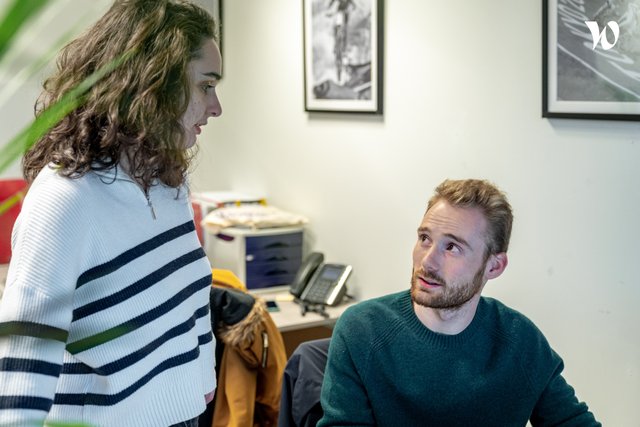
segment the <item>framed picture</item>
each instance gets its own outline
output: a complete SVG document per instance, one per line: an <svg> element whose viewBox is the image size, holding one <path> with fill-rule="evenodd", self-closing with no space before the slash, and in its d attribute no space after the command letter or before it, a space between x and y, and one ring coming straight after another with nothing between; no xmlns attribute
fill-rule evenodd
<svg viewBox="0 0 640 427"><path fill-rule="evenodd" d="M383 108L382 90L383 40L383 0L303 0L304 76L305 111L363 113L382 114Z"/></svg>
<svg viewBox="0 0 640 427"><path fill-rule="evenodd" d="M543 0L543 117L619 120L640 120L640 0Z"/></svg>

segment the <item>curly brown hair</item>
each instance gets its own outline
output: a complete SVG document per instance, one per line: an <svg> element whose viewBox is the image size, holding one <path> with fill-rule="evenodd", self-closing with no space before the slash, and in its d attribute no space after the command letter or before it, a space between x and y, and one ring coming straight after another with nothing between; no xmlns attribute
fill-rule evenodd
<svg viewBox="0 0 640 427"><path fill-rule="evenodd" d="M53 162L65 177L77 178L92 170L107 170L125 159L129 174L146 190L157 180L171 187L179 187L184 181L192 156L184 147L184 131L180 122L189 102L190 86L187 65L193 58L198 58L200 48L205 40L217 38L216 29L213 19L204 9L185 1L161 0L116 0L107 13L83 34L64 47L58 56L56 72L46 80L35 108L37 116L94 72L114 62L125 53L129 54L125 62L96 83L83 97L81 105L69 114L36 142L23 158L23 172L26 179L31 183L43 167Z"/></svg>

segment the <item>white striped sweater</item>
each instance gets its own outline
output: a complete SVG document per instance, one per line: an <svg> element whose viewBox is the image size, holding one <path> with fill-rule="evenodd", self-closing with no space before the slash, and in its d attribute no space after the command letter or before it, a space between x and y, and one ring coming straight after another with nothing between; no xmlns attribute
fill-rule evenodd
<svg viewBox="0 0 640 427"><path fill-rule="evenodd" d="M36 179L24 201L12 238L12 258L0 307L0 426L29 426L56 423L73 423L90 426L166 426L196 417L205 409L205 395L215 389L215 361L209 309L210 265L198 241L186 189L179 190L161 185L153 186L149 193L150 205L141 188L120 170L90 173L78 179L63 178L50 168L45 168Z"/></svg>

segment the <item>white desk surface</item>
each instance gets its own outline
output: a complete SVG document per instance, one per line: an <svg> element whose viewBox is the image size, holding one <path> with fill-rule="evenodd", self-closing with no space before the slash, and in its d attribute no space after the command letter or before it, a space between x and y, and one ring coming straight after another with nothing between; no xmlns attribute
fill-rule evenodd
<svg viewBox="0 0 640 427"><path fill-rule="evenodd" d="M356 302L345 298L342 303L334 307L326 307L326 312L329 316L325 317L318 313L314 312L307 312L303 317L302 312L302 306L293 301L292 297L288 290L288 287L251 291L254 295L265 300L271 300L276 302L280 310L270 312L272 319L280 331L284 332L320 326L332 326L346 309Z"/></svg>

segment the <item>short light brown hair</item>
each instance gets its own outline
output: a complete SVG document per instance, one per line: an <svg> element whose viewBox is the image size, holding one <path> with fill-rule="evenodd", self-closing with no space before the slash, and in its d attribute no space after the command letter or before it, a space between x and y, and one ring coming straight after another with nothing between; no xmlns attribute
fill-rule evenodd
<svg viewBox="0 0 640 427"><path fill-rule="evenodd" d="M488 226L487 246L488 254L495 254L507 251L509 243L513 220L513 212L505 194L493 184L485 180L472 179L458 180L451 180L447 179L436 188L434 194L428 202L427 212L438 202L443 200L455 207L466 208L476 208L481 210L487 220Z"/></svg>

